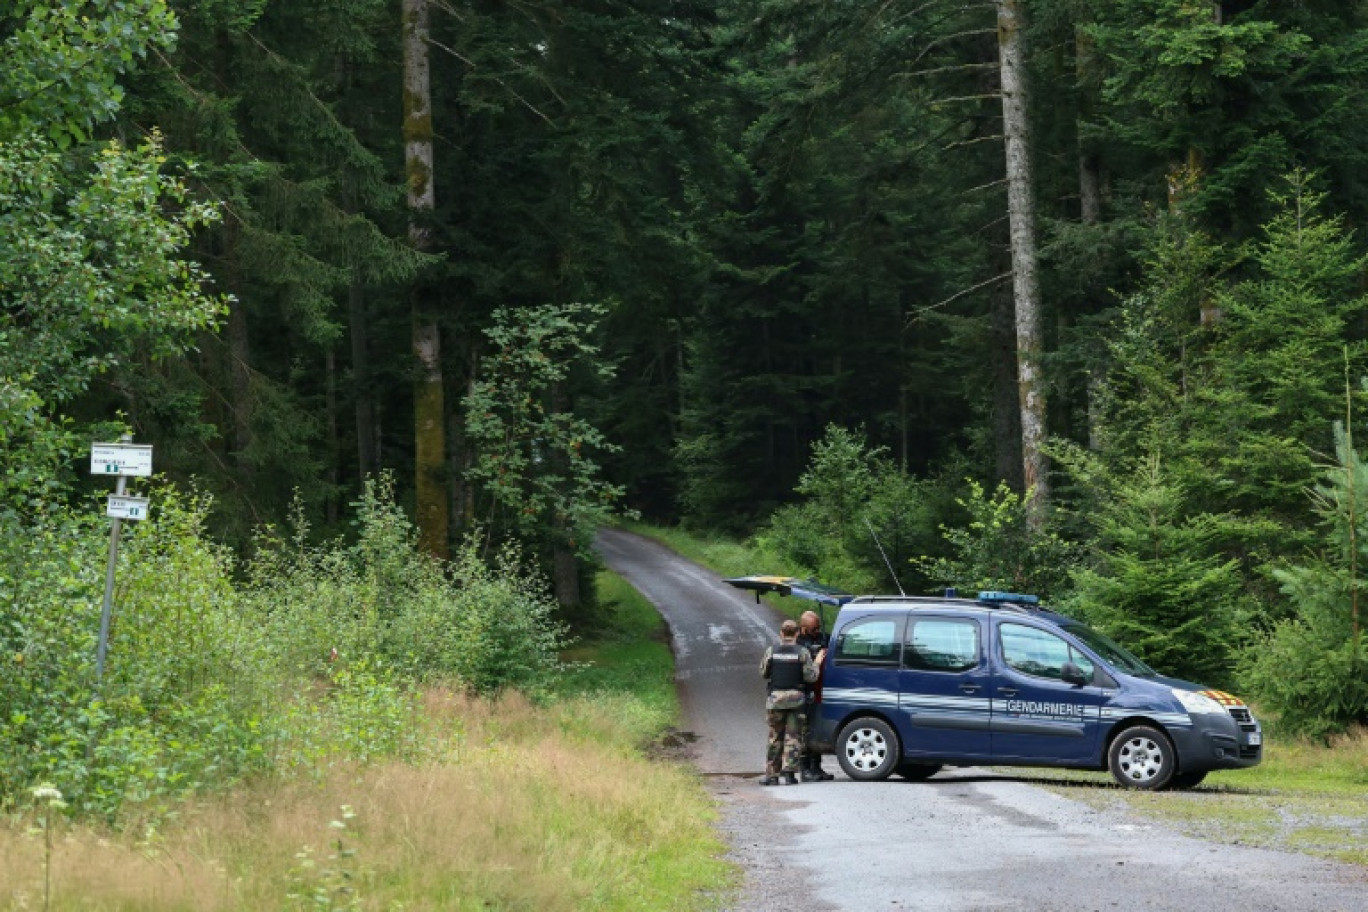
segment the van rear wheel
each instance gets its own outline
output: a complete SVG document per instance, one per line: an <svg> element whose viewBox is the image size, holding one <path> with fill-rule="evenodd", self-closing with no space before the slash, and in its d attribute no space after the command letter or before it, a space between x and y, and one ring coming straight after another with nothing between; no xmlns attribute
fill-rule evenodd
<svg viewBox="0 0 1368 912"><path fill-rule="evenodd" d="M1174 749L1167 736L1155 728L1143 725L1135 725L1121 732L1112 742L1108 752L1110 771L1117 782L1126 787L1147 790L1160 790L1168 787L1175 774L1176 758Z"/></svg>
<svg viewBox="0 0 1368 912"><path fill-rule="evenodd" d="M872 717L861 717L850 722L841 729L836 741L836 755L841 768L851 779L863 781L875 781L887 779L898 765L901 753L897 735L889 724L880 719Z"/></svg>

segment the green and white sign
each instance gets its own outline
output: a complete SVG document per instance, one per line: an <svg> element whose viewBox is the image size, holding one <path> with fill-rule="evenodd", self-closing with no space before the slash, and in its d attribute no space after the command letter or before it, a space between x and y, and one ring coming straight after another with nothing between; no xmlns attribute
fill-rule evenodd
<svg viewBox="0 0 1368 912"><path fill-rule="evenodd" d="M112 494L108 496L106 515L115 518L133 520L142 520L147 518L149 506L149 498Z"/></svg>
<svg viewBox="0 0 1368 912"><path fill-rule="evenodd" d="M91 474L96 475L133 477L144 477L152 475L152 446L117 443L93 443L91 449Z"/></svg>

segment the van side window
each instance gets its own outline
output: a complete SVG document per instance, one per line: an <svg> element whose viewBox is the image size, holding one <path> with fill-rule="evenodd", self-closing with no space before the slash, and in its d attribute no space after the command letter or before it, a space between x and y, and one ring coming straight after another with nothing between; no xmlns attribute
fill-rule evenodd
<svg viewBox="0 0 1368 912"><path fill-rule="evenodd" d="M904 667L911 669L953 672L967 671L979 665L979 625L976 621L928 618L913 618L909 625L904 652Z"/></svg>
<svg viewBox="0 0 1368 912"><path fill-rule="evenodd" d="M845 627L838 637L833 660L838 664L853 665L896 665L899 661L899 635L900 619L884 618L869 618L853 622Z"/></svg>
<svg viewBox="0 0 1368 912"><path fill-rule="evenodd" d="M1023 625L1004 623L999 628L1003 660L1010 667L1025 674L1062 681L1064 664L1069 661L1078 666L1085 675L1091 678L1094 671L1094 664L1089 658L1062 639L1050 633Z"/></svg>

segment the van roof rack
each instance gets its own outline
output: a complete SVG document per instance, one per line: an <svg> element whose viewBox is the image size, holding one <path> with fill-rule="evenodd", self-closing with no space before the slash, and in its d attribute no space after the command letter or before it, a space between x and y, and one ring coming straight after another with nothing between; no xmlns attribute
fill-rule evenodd
<svg viewBox="0 0 1368 912"><path fill-rule="evenodd" d="M1004 607L1011 606L1039 610L1039 596L1028 594L990 590L979 592L977 598L978 602L989 607Z"/></svg>
<svg viewBox="0 0 1368 912"><path fill-rule="evenodd" d="M1039 597L1033 594L1017 593L993 590L980 591L975 598L959 596L952 590L947 590L945 595L941 596L869 595L863 595L852 599L851 603L867 605L891 605L911 603L915 605L943 605L949 602L979 606L984 608L1021 611L1023 612L1047 610L1040 605Z"/></svg>
<svg viewBox="0 0 1368 912"><path fill-rule="evenodd" d="M857 603L866 604L895 603L899 604L911 602L916 603L943 604L947 599L941 596L915 596L893 595L861 595L851 601Z"/></svg>

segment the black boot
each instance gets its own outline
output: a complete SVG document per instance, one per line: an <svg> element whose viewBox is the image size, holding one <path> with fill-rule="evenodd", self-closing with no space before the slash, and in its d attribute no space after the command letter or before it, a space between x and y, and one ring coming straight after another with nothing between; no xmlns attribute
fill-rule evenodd
<svg viewBox="0 0 1368 912"><path fill-rule="evenodd" d="M820 755L812 755L804 758L803 763L802 779L806 782L823 781L829 781L835 778L832 775L823 771L821 767L821 759Z"/></svg>
<svg viewBox="0 0 1368 912"><path fill-rule="evenodd" d="M781 783L784 785L794 785L798 784L797 780L793 772L789 771L781 773Z"/></svg>

